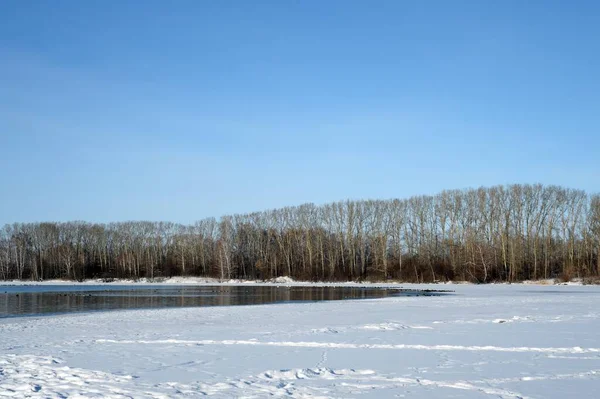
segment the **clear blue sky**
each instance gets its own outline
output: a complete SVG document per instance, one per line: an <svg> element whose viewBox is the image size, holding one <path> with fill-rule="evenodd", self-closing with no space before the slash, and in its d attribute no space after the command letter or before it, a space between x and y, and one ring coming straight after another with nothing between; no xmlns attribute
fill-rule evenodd
<svg viewBox="0 0 600 399"><path fill-rule="evenodd" d="M3 1L0 7L0 224L12 222L82 220L103 222L140 219L191 222L206 217L313 202L318 204L343 199L389 198L434 193L443 189L540 182L600 192L600 1L332 1L328 0L216 1Z"/></svg>

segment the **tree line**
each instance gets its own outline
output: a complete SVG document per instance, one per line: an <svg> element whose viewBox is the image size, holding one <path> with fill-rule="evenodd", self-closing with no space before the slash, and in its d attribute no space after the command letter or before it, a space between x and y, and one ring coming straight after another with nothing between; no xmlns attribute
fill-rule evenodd
<svg viewBox="0 0 600 399"><path fill-rule="evenodd" d="M57 278L80 280L88 278L148 278L178 276L208 276L223 279L265 279L283 276L316 281L349 280L397 280L419 282L466 280L475 282L518 281L528 279L600 276L600 195L589 195L581 190L535 184L445 191L433 196L416 196L408 199L345 201L318 206L309 204L266 211L204 219L191 225L146 221L103 224L82 222L18 223L4 226L0 233L0 279L24 279L39 280Z"/></svg>

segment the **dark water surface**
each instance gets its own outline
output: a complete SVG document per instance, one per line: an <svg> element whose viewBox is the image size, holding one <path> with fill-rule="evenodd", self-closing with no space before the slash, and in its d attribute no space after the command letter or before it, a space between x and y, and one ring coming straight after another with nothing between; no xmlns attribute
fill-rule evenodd
<svg viewBox="0 0 600 399"><path fill-rule="evenodd" d="M134 286L120 285L108 286L0 286L0 318L37 315L124 309L213 306L251 305L290 302L377 298L392 296L427 296L440 295L440 292L378 288L350 287L288 287L266 286Z"/></svg>

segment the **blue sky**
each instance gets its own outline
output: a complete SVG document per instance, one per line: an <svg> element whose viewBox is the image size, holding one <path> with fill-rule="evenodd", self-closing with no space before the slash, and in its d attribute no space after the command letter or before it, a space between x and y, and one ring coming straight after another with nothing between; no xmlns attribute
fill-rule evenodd
<svg viewBox="0 0 600 399"><path fill-rule="evenodd" d="M433 193L444 189L540 182L600 192L600 3L595 1L220 1L59 1L4 1L0 10L0 223L75 220L102 222L126 220L168 220L188 223L202 218L312 202L319 204L342 199L391 198Z"/></svg>

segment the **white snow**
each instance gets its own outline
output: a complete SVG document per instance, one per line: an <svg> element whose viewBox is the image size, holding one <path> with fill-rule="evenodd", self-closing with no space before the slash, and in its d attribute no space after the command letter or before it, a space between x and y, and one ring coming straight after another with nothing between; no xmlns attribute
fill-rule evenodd
<svg viewBox="0 0 600 399"><path fill-rule="evenodd" d="M126 398L211 397L372 398L402 397L423 398L457 397L476 398L540 398L595 397L600 390L600 286L454 285L455 295L438 297L401 297L377 299L249 306L117 311L42 317L9 318L0 320L0 397L69 398ZM407 288L437 288L437 285L418 286L402 285Z"/></svg>
<svg viewBox="0 0 600 399"><path fill-rule="evenodd" d="M0 286L34 286L57 285L82 286L95 285L217 285L243 285L288 286L357 286L380 287L395 287L408 285L399 281L390 280L386 282L368 281L357 282L353 281L345 282L321 282L297 281L290 277L284 276L266 280L230 279L221 280L216 278L206 277L177 276L168 278L158 277L153 279L149 278L129 279L123 278L107 279L88 279L77 283L72 280L54 279L40 281L22 280L0 280ZM514 283L492 283L488 285L516 285L551 286L561 285L568 286L578 286L585 285L583 280L578 277L568 282L564 282L554 279L530 280ZM433 289L444 289L440 286L451 285L474 285L466 281L446 281L426 285ZM414 285L418 289L425 285Z"/></svg>
<svg viewBox="0 0 600 399"><path fill-rule="evenodd" d="M152 279L148 278L132 279L90 279L79 282L75 282L71 280L54 279L39 281L16 280L0 282L0 285L16 286L29 285L64 285L75 286L98 285L213 285L217 284L222 285L256 284L262 282L253 280L240 280L234 279L222 281L218 279L207 277L178 277L164 278L163 277ZM281 277L277 279L284 279L284 282L293 282L293 280L287 277ZM274 279L269 282L278 283Z"/></svg>
<svg viewBox="0 0 600 399"><path fill-rule="evenodd" d="M0 286L29 286L62 285L77 286L100 285L252 285L295 286L358 286L381 287L395 287L408 285L399 281L377 282L370 282L366 281L360 282L321 282L297 281L290 277L285 276L264 280L251 280L229 279L221 280L216 278L206 277L177 276L168 278L160 277L152 279L148 278L130 279L123 278L119 279L89 279L79 282L71 280L53 279L40 281L16 280L0 281ZM555 279L533 280L527 280L516 283L492 283L489 285L523 285L546 286L558 285L575 286L585 285L582 279L576 278L568 282L561 282ZM449 281L427 284L429 288L438 289L445 285L472 285L472 283L464 281ZM417 289L424 285L416 285Z"/></svg>

